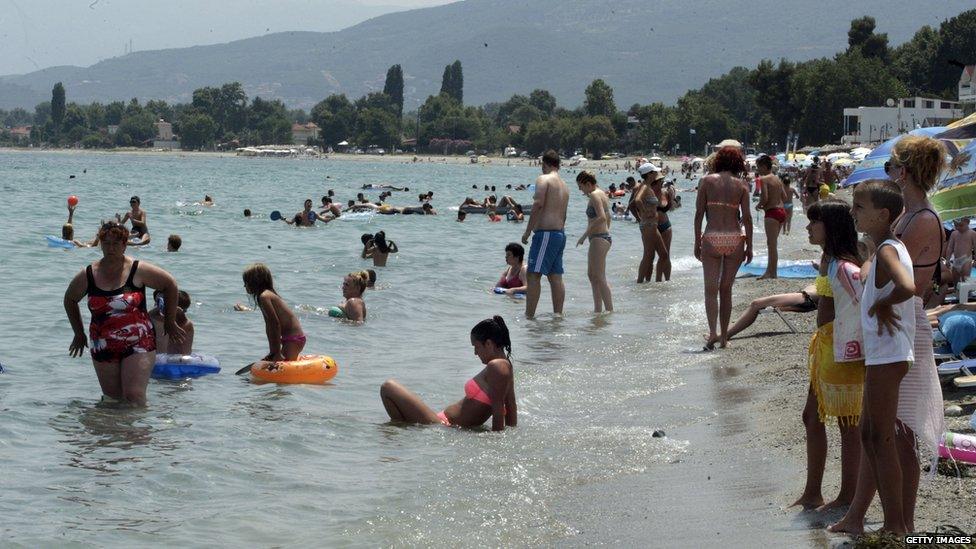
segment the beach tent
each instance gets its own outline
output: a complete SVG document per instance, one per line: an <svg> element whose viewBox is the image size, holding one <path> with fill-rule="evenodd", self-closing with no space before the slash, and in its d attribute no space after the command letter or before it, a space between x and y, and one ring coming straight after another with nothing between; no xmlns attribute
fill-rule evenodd
<svg viewBox="0 0 976 549"><path fill-rule="evenodd" d="M865 157L856 169L840 185L845 188L869 179L886 179L887 176L884 171L884 163L890 159L892 149L896 142L906 135L919 135L932 137L944 131L946 127L927 127L913 130L907 134L899 135L881 144Z"/></svg>
<svg viewBox="0 0 976 549"><path fill-rule="evenodd" d="M971 217L976 216L976 140L953 157L948 168L940 181L936 186L936 191L929 197L943 221L948 222L963 217Z"/></svg>

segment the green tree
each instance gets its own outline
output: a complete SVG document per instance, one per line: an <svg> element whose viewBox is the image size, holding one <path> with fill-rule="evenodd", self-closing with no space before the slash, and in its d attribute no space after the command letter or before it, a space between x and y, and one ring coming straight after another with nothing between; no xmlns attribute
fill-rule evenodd
<svg viewBox="0 0 976 549"><path fill-rule="evenodd" d="M530 94L528 100L531 105L543 113L547 118L552 116L557 105L556 99L549 91L542 89L535 89Z"/></svg>
<svg viewBox="0 0 976 549"><path fill-rule="evenodd" d="M869 16L865 16L852 20L848 33L848 48L852 49L863 46L874 33L876 22L874 18Z"/></svg>
<svg viewBox="0 0 976 549"><path fill-rule="evenodd" d="M771 121L769 131L777 140L781 139L785 141L788 133L795 129L799 113L794 106L792 91L792 81L797 68L794 63L781 59L778 65L774 66L771 60L762 60L755 70L750 73L748 80L749 84L755 91L754 101L768 116Z"/></svg>
<svg viewBox="0 0 976 549"><path fill-rule="evenodd" d="M87 120L84 110L80 106L75 103L69 103L65 110L60 128L63 133L69 134L69 141L73 143L81 140L88 131L87 124Z"/></svg>
<svg viewBox="0 0 976 549"><path fill-rule="evenodd" d="M151 113L143 111L138 114L124 117L115 136L116 144L124 146L142 146L149 141L155 136L155 119Z"/></svg>
<svg viewBox="0 0 976 549"><path fill-rule="evenodd" d="M168 122L174 122L174 110L166 101L160 100L149 100L143 109L152 113L156 119L163 119Z"/></svg>
<svg viewBox="0 0 976 549"><path fill-rule="evenodd" d="M36 105L33 120L33 127L41 127L51 120L51 116L52 106L50 101L45 101Z"/></svg>
<svg viewBox="0 0 976 549"><path fill-rule="evenodd" d="M585 97L583 109L586 115L591 116L604 116L608 118L612 117L617 111L614 101L613 89L601 79L596 79L585 89Z"/></svg>
<svg viewBox="0 0 976 549"><path fill-rule="evenodd" d="M65 90L61 82L57 82L52 89L51 110L51 118L56 128L60 128L64 119L66 106L65 103Z"/></svg>
<svg viewBox="0 0 976 549"><path fill-rule="evenodd" d="M976 63L976 8L964 12L943 22L939 27L940 41L932 68L932 78L929 90L947 98L954 98L957 93L957 88L962 68L959 64L966 65Z"/></svg>
<svg viewBox="0 0 976 549"><path fill-rule="evenodd" d="M125 104L119 100L106 105L105 110L105 118L104 123L107 125L119 125L125 112Z"/></svg>
<svg viewBox="0 0 976 549"><path fill-rule="evenodd" d="M559 149L559 137L556 131L554 120L541 120L530 123L524 131L524 145L528 153L534 156L541 154L546 150L551 148L554 149Z"/></svg>
<svg viewBox="0 0 976 549"><path fill-rule="evenodd" d="M459 104L463 104L463 77L461 61L457 60L450 65L446 66L442 78L442 84L440 92L456 100Z"/></svg>
<svg viewBox="0 0 976 549"><path fill-rule="evenodd" d="M357 142L362 146L376 145L389 148L397 146L397 120L394 114L387 109L375 108L367 108L357 114Z"/></svg>
<svg viewBox="0 0 976 549"><path fill-rule="evenodd" d="M197 150L211 147L214 141L218 128L216 123L209 115L202 112L188 112L183 114L179 120L180 129L181 147L185 150Z"/></svg>
<svg viewBox="0 0 976 549"><path fill-rule="evenodd" d="M326 146L334 146L345 140L355 140L354 133L356 126L357 110L344 94L333 94L314 106L311 112L311 119L320 129L320 138Z"/></svg>
<svg viewBox="0 0 976 549"><path fill-rule="evenodd" d="M582 144L585 150L592 155L594 159L598 159L612 148L617 139L617 135L613 127L609 118L605 116L584 117L580 122L580 133L583 137Z"/></svg>
<svg viewBox="0 0 976 549"><path fill-rule="evenodd" d="M650 151L656 148L655 143L660 148L667 148L666 138L668 129L673 123L672 109L661 103L652 103L652 104L638 107L633 114L639 121L635 143L637 149L644 151Z"/></svg>
<svg viewBox="0 0 976 549"><path fill-rule="evenodd" d="M941 37L938 31L927 25L916 32L912 39L895 48L891 56L891 69L894 76L904 83L910 95L931 93L933 72L936 65L936 58L941 42Z"/></svg>
<svg viewBox="0 0 976 549"><path fill-rule="evenodd" d="M395 113L398 120L402 118L404 98L404 84L403 73L400 65L397 64L390 67L387 72L383 93L390 97L396 109Z"/></svg>

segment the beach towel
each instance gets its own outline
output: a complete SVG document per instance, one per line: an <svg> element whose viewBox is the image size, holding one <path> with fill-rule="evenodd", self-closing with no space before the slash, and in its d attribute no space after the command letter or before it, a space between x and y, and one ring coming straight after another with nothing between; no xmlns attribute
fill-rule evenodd
<svg viewBox="0 0 976 549"><path fill-rule="evenodd" d="M939 325L942 333L948 342L954 355L960 356L966 347L976 339L976 313L967 311L954 311L943 315L939 319Z"/></svg>
<svg viewBox="0 0 976 549"><path fill-rule="evenodd" d="M865 374L864 360L851 362L838 362L834 361L833 336L833 321L817 329L811 340L809 348L809 364L811 387L817 397L819 418L822 423L826 423L828 418L836 417L840 425L854 425L858 423L862 407L862 399Z"/></svg>

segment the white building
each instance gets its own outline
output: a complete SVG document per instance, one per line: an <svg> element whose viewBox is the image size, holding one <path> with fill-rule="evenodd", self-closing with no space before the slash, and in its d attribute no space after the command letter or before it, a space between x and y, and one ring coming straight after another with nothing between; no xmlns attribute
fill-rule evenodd
<svg viewBox="0 0 976 549"><path fill-rule="evenodd" d="M976 103L976 64L964 67L960 79L958 86L958 97L960 103Z"/></svg>
<svg viewBox="0 0 976 549"><path fill-rule="evenodd" d="M899 134L907 132L919 127L941 126L962 117L963 113L960 102L921 97L900 98L893 106L847 108L843 109L844 123L844 135L840 141L844 144L882 142Z"/></svg>
<svg viewBox="0 0 976 549"><path fill-rule="evenodd" d="M292 134L293 144L302 145L306 145L310 140L313 141L318 140L320 128L316 124L309 122L310 123L304 124L293 123L291 132Z"/></svg>

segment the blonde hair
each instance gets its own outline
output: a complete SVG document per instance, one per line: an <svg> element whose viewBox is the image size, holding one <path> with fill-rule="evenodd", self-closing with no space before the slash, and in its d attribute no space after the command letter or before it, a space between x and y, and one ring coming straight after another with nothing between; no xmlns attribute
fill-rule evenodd
<svg viewBox="0 0 976 549"><path fill-rule="evenodd" d="M276 293L273 284L273 278L270 270L264 263L255 263L245 268L242 277L247 292L256 298L265 290L269 290Z"/></svg>
<svg viewBox="0 0 976 549"><path fill-rule="evenodd" d="M915 185L927 192L933 188L946 165L946 149L938 140L929 137L908 135L902 138L893 146L892 157L898 165L904 166L907 172L911 174Z"/></svg>
<svg viewBox="0 0 976 549"><path fill-rule="evenodd" d="M353 279L353 282L355 282L361 293L365 292L368 285L370 279L370 275L368 271L362 270L363 271L352 272L347 275Z"/></svg>

